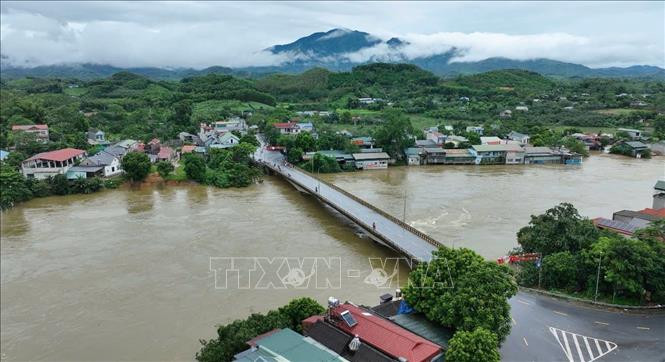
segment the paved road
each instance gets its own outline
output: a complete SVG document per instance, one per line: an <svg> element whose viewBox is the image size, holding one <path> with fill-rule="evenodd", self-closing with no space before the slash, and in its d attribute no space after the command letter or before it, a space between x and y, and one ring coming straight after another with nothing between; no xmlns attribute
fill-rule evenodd
<svg viewBox="0 0 665 362"><path fill-rule="evenodd" d="M355 218L362 221L365 225L359 225L368 229L372 229L372 223L376 225L375 232L382 235L383 239L391 242L409 256L421 260L430 261L431 253L436 247L380 214L320 182L315 178L297 169L283 166L284 157L281 153L268 151L262 148L255 153L255 159L263 161L287 178L296 181L311 193L315 194L348 213ZM282 165L277 170L274 165Z"/></svg>
<svg viewBox="0 0 665 362"><path fill-rule="evenodd" d="M536 294L520 292L510 300L513 324L511 333L503 344L500 352L503 360L510 361L665 361L665 312L619 312L595 308L577 303L573 303Z"/></svg>

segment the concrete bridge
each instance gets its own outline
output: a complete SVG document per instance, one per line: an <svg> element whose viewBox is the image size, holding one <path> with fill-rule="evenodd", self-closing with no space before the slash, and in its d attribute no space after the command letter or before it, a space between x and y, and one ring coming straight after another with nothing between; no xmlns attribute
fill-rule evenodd
<svg viewBox="0 0 665 362"><path fill-rule="evenodd" d="M441 244L429 236L363 200L336 186L320 179L311 174L293 166L285 162L285 158L280 152L272 151L263 148L255 153L255 160L286 180L300 191L310 194L336 210L351 220L364 230L371 238L393 249L411 260L426 261L431 260L431 252L437 249Z"/></svg>

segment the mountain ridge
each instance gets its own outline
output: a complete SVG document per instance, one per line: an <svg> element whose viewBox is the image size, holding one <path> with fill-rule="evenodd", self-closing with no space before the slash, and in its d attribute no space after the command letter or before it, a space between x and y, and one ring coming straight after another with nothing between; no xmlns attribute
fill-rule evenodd
<svg viewBox="0 0 665 362"><path fill-rule="evenodd" d="M520 60L498 57L494 57L472 62L464 62L454 61L455 57L465 50L453 48L441 53L422 57L409 58L401 50L408 42L396 37L385 40L366 32L341 28L335 28L325 32L317 32L298 39L290 43L274 45L264 50L274 55L280 55L289 60L276 65L233 68L221 66L213 66L199 70L190 68L130 67L126 68L103 64L88 63L51 65L32 67L19 67L8 64L4 55L0 75L4 79L27 77L49 77L89 79L104 78L121 71L126 71L143 75L156 80L176 80L191 76L202 75L213 73L249 77L255 77L277 73L301 73L313 68L323 68L333 71L349 71L355 66L374 63L403 63L414 64L439 76L448 77L505 69L516 69L532 71L546 76L567 77L643 78L665 80L665 69L656 66L640 65L621 67L592 68L585 65L544 58ZM355 55L362 51L369 53L363 55L368 59L359 59ZM375 54L371 54L371 50L381 50Z"/></svg>

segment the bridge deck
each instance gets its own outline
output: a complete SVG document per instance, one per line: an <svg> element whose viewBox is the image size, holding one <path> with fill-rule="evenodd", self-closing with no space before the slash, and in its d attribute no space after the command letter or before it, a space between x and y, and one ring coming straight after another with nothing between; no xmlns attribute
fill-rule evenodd
<svg viewBox="0 0 665 362"><path fill-rule="evenodd" d="M309 192L344 214L387 244L411 258L428 262L431 258L431 252L437 248L438 242L387 214L352 195L307 173L296 168L284 166L284 157L278 152L263 150L257 152L256 159L260 161L275 172ZM376 229L371 228L374 222Z"/></svg>

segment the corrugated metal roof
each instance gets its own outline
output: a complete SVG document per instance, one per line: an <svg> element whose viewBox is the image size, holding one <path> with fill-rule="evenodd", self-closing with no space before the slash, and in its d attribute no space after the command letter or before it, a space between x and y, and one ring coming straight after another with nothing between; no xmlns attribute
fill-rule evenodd
<svg viewBox="0 0 665 362"><path fill-rule="evenodd" d="M500 151L506 152L510 151L511 152L520 152L525 150L522 147L516 144L500 144L498 145L473 145L472 147L478 152L502 152Z"/></svg>
<svg viewBox="0 0 665 362"><path fill-rule="evenodd" d="M447 328L429 321L422 313L411 313L409 314L398 314L391 317L389 319L401 326L445 348L448 346L448 342L453 335L453 331Z"/></svg>
<svg viewBox="0 0 665 362"><path fill-rule="evenodd" d="M390 159L390 157L387 153L383 152L376 152L374 153L356 153L352 154L353 158L356 160L375 160L373 159L381 160L385 160Z"/></svg>
<svg viewBox="0 0 665 362"><path fill-rule="evenodd" d="M290 329L283 329L278 332L269 335L261 339L256 341L256 344L284 357L291 361L342 361L343 359L336 353L320 347L306 339L301 335Z"/></svg>

